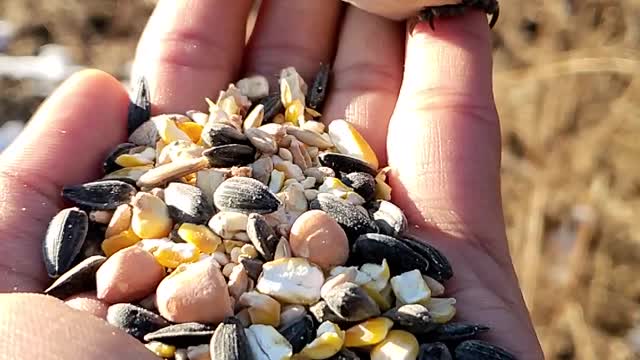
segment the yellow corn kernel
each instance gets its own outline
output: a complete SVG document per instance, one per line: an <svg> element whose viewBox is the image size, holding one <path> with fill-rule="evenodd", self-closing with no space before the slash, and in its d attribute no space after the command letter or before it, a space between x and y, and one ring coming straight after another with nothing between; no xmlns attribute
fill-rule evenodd
<svg viewBox="0 0 640 360"><path fill-rule="evenodd" d="M392 288L389 284L382 290L376 290L374 283L371 281L361 286L367 293L376 303L380 307L383 312L389 309L393 306L393 296Z"/></svg>
<svg viewBox="0 0 640 360"><path fill-rule="evenodd" d="M426 306L434 322L441 324L447 323L454 317L456 313L456 308L453 306L457 303L455 298L432 298L427 302L422 303L422 305Z"/></svg>
<svg viewBox="0 0 640 360"><path fill-rule="evenodd" d="M138 243L141 239L131 230L127 230L115 235L110 237L106 239L102 242L101 247L106 256L108 257L120 250L134 245Z"/></svg>
<svg viewBox="0 0 640 360"><path fill-rule="evenodd" d="M345 341L344 345L347 347L363 347L377 344L385 339L389 331L393 325L393 321L384 317L378 317L366 321L350 328L345 333Z"/></svg>
<svg viewBox="0 0 640 360"><path fill-rule="evenodd" d="M417 358L419 350L419 344L415 336L408 332L401 330L392 330L384 340L373 348L370 354L371 356L371 360L414 360Z"/></svg>
<svg viewBox="0 0 640 360"><path fill-rule="evenodd" d="M139 153L131 154L123 154L119 156L115 159L115 163L125 168L130 167L134 167L148 165L153 165L155 158L155 150L152 148L146 148L145 150Z"/></svg>
<svg viewBox="0 0 640 360"><path fill-rule="evenodd" d="M221 238L210 230L207 226L188 223L183 223L178 230L178 235L188 243L192 244L198 248L202 253L212 254L222 242Z"/></svg>
<svg viewBox="0 0 640 360"><path fill-rule="evenodd" d="M333 143L340 153L353 156L366 162L374 168L377 169L379 164L376 154L360 133L347 121L339 119L331 122L328 128L328 132Z"/></svg>
<svg viewBox="0 0 640 360"><path fill-rule="evenodd" d="M241 295L239 299L239 304L243 306L249 306L248 311L252 324L257 324L270 325L276 327L280 325L280 314L281 306L279 302L267 295L262 294L256 291L250 291L252 292L247 292Z"/></svg>
<svg viewBox="0 0 640 360"><path fill-rule="evenodd" d="M160 116L152 119L158 131L160 138L167 144L177 140L191 141L190 137L175 124L177 123L167 116Z"/></svg>
<svg viewBox="0 0 640 360"><path fill-rule="evenodd" d="M304 107L301 101L296 99L292 101L290 105L287 106L285 113L285 121L293 124L298 127L301 119L304 120Z"/></svg>
<svg viewBox="0 0 640 360"><path fill-rule="evenodd" d="M180 122L182 123L177 123L177 127L187 135L194 143L198 143L200 141L201 135L203 128L203 126L195 122Z"/></svg>
<svg viewBox="0 0 640 360"><path fill-rule="evenodd" d="M318 189L321 193L331 193L339 197L343 197L344 198L347 193L353 191L353 189L344 184L342 181L334 177L326 177L323 183Z"/></svg>
<svg viewBox="0 0 640 360"><path fill-rule="evenodd" d="M290 86L287 81L280 81L280 87L281 101L285 108L288 108L291 103L292 103L293 99L293 95Z"/></svg>
<svg viewBox="0 0 640 360"><path fill-rule="evenodd" d="M170 345L155 341L145 344L145 347L156 355L162 358L173 358L175 354L176 350L175 346Z"/></svg>
<svg viewBox="0 0 640 360"><path fill-rule="evenodd" d="M390 279L390 269L386 259L383 259L382 264L380 265L368 263L369 264L364 264L360 267L360 271L366 273L370 276L372 280L370 283L372 288L378 291L382 291L387 285Z"/></svg>
<svg viewBox="0 0 640 360"><path fill-rule="evenodd" d="M310 343L306 345L300 353L302 355L314 360L328 359L340 351L344 344L345 336L345 332L341 330L337 325L329 321L325 321L317 328L317 337Z"/></svg>
<svg viewBox="0 0 640 360"><path fill-rule="evenodd" d="M123 178L128 178L134 181L138 181L140 177L153 168L153 165L143 165L145 166L128 167L114 171L104 176L104 179Z"/></svg>
<svg viewBox="0 0 640 360"><path fill-rule="evenodd" d="M152 253L160 265L169 268L176 268L182 264L195 262L199 260L200 253L194 245L187 243L169 243L160 246Z"/></svg>
<svg viewBox="0 0 640 360"><path fill-rule="evenodd" d="M160 238L168 236L172 228L172 221L169 215L168 207L161 199L149 193L142 192L138 192L132 201L133 210L131 222L131 228L137 236L144 239L153 238Z"/></svg>

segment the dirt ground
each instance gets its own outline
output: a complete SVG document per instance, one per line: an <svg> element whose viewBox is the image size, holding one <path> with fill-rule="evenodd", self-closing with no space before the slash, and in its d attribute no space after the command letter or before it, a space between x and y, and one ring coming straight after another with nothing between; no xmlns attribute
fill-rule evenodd
<svg viewBox="0 0 640 360"><path fill-rule="evenodd" d="M529 0L525 1L502 1L502 17L495 34L495 89L503 130L503 193L511 248L523 290L548 359L636 359L640 358L640 241L640 165L640 125L639 84L635 76L640 74L640 0ZM124 78L139 35L153 6L153 0L122 1L114 0L4 0L0 5L0 19L7 19L17 26L18 34L7 50L13 55L33 55L42 44L54 42L68 46L77 63L102 69ZM33 83L0 78L0 119L27 119L42 99L33 95Z"/></svg>

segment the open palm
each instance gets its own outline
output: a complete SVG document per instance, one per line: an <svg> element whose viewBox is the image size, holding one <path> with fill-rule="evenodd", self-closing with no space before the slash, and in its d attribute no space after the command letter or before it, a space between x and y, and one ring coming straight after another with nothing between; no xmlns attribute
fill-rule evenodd
<svg viewBox="0 0 640 360"><path fill-rule="evenodd" d="M294 66L309 80L321 62L333 62L333 85L323 113L325 121L342 117L355 124L375 149L382 163L390 164L394 201L405 209L415 235L431 241L449 257L456 276L446 284L450 295L458 299L458 319L491 325L487 339L508 348L521 359L543 358L519 290L508 251L499 190L500 141L499 124L492 93L490 33L484 15L475 12L464 17L436 22L435 33L426 23L409 26L373 16L335 0L312 1L264 0L251 41L245 44L245 22L251 7L252 0L160 0L138 47L135 69L149 78L154 113L175 113L207 107L203 100L243 75L257 73L269 76L285 66ZM42 263L40 245L48 222L62 204L58 194L62 186L98 178L102 159L109 149L126 138L127 93L117 81L102 72L86 71L72 77L42 106L22 135L0 158L0 292L39 292L49 283ZM154 358L142 345L93 317L68 309L57 300L33 295L1 295L0 321L2 334L0 358L69 358Z"/></svg>

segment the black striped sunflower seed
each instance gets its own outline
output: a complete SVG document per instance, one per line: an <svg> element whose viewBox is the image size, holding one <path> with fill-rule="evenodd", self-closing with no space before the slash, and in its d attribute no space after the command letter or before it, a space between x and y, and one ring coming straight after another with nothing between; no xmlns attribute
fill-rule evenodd
<svg viewBox="0 0 640 360"><path fill-rule="evenodd" d="M151 107L149 91L147 82L145 78L141 77L136 84L132 98L129 104L127 122L128 134L133 133L138 127L151 118Z"/></svg>
<svg viewBox="0 0 640 360"><path fill-rule="evenodd" d="M222 123L209 122L204 128L201 135L203 143L209 147L233 144L248 144L248 139L245 135L235 128L229 125Z"/></svg>
<svg viewBox="0 0 640 360"><path fill-rule="evenodd" d="M141 307L126 303L122 303L112 305L108 308L107 317L107 322L123 330L132 336L142 341L145 335L156 331L169 325L169 322L160 316Z"/></svg>
<svg viewBox="0 0 640 360"><path fill-rule="evenodd" d="M252 360L253 356L250 350L249 343L241 323L236 317L229 317L222 322L216 329L211 339L210 348L211 358L218 360Z"/></svg>
<svg viewBox="0 0 640 360"><path fill-rule="evenodd" d="M429 269L426 271L425 275L429 276L440 282L443 282L453 277L453 270L447 258L437 249L424 241L411 237L406 236L398 238L398 239L429 261L430 265Z"/></svg>
<svg viewBox="0 0 640 360"><path fill-rule="evenodd" d="M355 265L361 265L367 263L382 263L383 259L387 260L392 274L397 275L417 269L425 275L430 266L429 261L417 252L403 242L393 237L381 234L368 233L357 238L353 246L350 262Z"/></svg>
<svg viewBox="0 0 640 360"><path fill-rule="evenodd" d="M214 192L214 203L216 208L221 211L229 211L233 212L266 214L276 211L282 205L279 199L269 190L267 186L255 179L244 177L234 177L224 181Z"/></svg>
<svg viewBox="0 0 640 360"><path fill-rule="evenodd" d="M486 342L478 340L467 340L458 345L455 349L455 360L514 360L517 358L504 349Z"/></svg>
<svg viewBox="0 0 640 360"><path fill-rule="evenodd" d="M374 169L365 162L355 157L343 154L326 152L320 154L319 157L320 164L330 168L336 172L336 174L344 173L361 172L369 173L370 175L375 176L376 174L376 169Z"/></svg>
<svg viewBox="0 0 640 360"><path fill-rule="evenodd" d="M62 197L67 200L81 207L93 210L112 210L123 204L128 203L132 197L136 194L137 190L134 186L126 182L118 180L106 180L102 181L98 181L77 185L65 186L62 191Z"/></svg>
<svg viewBox="0 0 640 360"><path fill-rule="evenodd" d="M321 64L320 68L315 77L310 88L309 88L306 101L308 107L317 111L320 111L325 101L330 75L330 64Z"/></svg>
<svg viewBox="0 0 640 360"><path fill-rule="evenodd" d="M192 346L207 343L214 333L216 328L207 324L203 324L195 322L190 322L188 323L182 323L168 326L153 332L149 333L144 336L144 341L159 341L171 345L182 347Z"/></svg>
<svg viewBox="0 0 640 360"><path fill-rule="evenodd" d="M383 200L379 200L374 202L368 210L381 233L391 236L396 237L405 232L408 226L408 221L403 211L393 203Z"/></svg>
<svg viewBox="0 0 640 360"><path fill-rule="evenodd" d="M420 334L429 332L438 326L437 324L433 322L428 310L425 306L418 304L409 304L394 308L389 310L382 315L393 321L395 325L404 329L414 334Z"/></svg>
<svg viewBox="0 0 640 360"><path fill-rule="evenodd" d="M442 342L457 342L474 339L480 334L490 330L489 326L478 324L471 324L455 322L452 322L441 325L428 335L429 339Z"/></svg>
<svg viewBox="0 0 640 360"><path fill-rule="evenodd" d="M299 353L304 347L315 339L316 335L316 331L313 320L310 315L306 315L282 329L279 329L280 334L284 336L290 343L293 349L293 353Z"/></svg>
<svg viewBox="0 0 640 360"><path fill-rule="evenodd" d="M63 274L43 292L46 294L56 297L60 299L64 299L76 294L87 291L94 290L96 289L95 275L98 268L103 264L106 259L104 256L92 256L87 258Z"/></svg>
<svg viewBox="0 0 640 360"><path fill-rule="evenodd" d="M228 168L234 166L241 166L246 165L254 161L255 157L255 148L249 145L237 144L230 144L226 145L215 146L203 152L203 156L206 156L209 160L212 167Z"/></svg>
<svg viewBox="0 0 640 360"><path fill-rule="evenodd" d="M354 189L354 191L360 195L368 202L374 199L375 195L376 183L374 178L371 174L364 172L353 172L348 174L343 174L341 177L341 181L346 185Z"/></svg>
<svg viewBox="0 0 640 360"><path fill-rule="evenodd" d="M370 219L368 215L362 212L352 204L334 195L327 193L321 193L310 204L311 209L321 210L325 212L339 224L345 231L351 243L359 236L363 234L376 232L377 228L374 222Z"/></svg>
<svg viewBox="0 0 640 360"><path fill-rule="evenodd" d="M266 261L272 261L279 241L279 239L272 227L267 222L263 215L255 213L249 215L247 225L247 234L250 240L256 249Z"/></svg>
<svg viewBox="0 0 640 360"><path fill-rule="evenodd" d="M172 182L164 190L164 200L169 210L171 217L178 223L196 223L194 224L206 223L214 214L213 206L209 202L200 188L187 184Z"/></svg>
<svg viewBox="0 0 640 360"><path fill-rule="evenodd" d="M353 283L348 282L336 286L326 294L323 298L331 310L342 319L355 322L365 320L380 315L380 309L373 299L359 286Z"/></svg>
<svg viewBox="0 0 640 360"><path fill-rule="evenodd" d="M115 162L119 156L128 153L132 149L138 146L132 143L122 143L113 148L109 154L108 154L103 163L103 170L105 174L110 173L123 168Z"/></svg>
<svg viewBox="0 0 640 360"><path fill-rule="evenodd" d="M48 227L43 244L43 257L48 275L53 278L57 278L71 268L82 247L87 235L89 222L87 213L77 208L69 208L61 211L53 217Z"/></svg>
<svg viewBox="0 0 640 360"><path fill-rule="evenodd" d="M434 343L424 344L420 346L419 356L417 360L453 360L452 356L449 350L445 344L437 342L439 343Z"/></svg>

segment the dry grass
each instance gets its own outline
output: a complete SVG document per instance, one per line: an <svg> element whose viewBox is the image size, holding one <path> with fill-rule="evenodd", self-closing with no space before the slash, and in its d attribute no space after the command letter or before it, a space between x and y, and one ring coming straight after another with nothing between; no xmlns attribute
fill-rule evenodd
<svg viewBox="0 0 640 360"><path fill-rule="evenodd" d="M635 332L635 354L630 335L640 318L640 224L636 219L640 213L640 107L640 76L640 0L503 0L501 20L496 30L495 53L495 90L502 121L504 145L503 160L503 194L511 248L524 293L548 359L640 359L640 326ZM11 48L14 53L31 54L45 38L70 46L79 62L122 74L122 65L130 58L153 1L85 0L40 1L36 0L8 0L0 4L0 15L25 26L26 31ZM0 87L0 117L32 109L34 105L29 93L29 84L4 83Z"/></svg>

